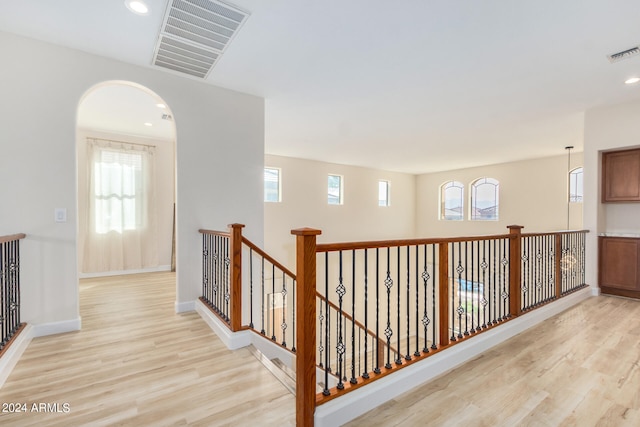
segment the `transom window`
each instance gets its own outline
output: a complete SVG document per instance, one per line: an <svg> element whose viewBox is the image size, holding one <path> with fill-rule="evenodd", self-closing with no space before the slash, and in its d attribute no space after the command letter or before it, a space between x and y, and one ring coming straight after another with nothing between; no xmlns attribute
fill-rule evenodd
<svg viewBox="0 0 640 427"><path fill-rule="evenodd" d="M390 206L390 200L389 195L390 185L389 181L383 180L378 181L378 206Z"/></svg>
<svg viewBox="0 0 640 427"><path fill-rule="evenodd" d="M264 202L281 202L280 170L281 169L276 168L272 168L264 167Z"/></svg>
<svg viewBox="0 0 640 427"><path fill-rule="evenodd" d="M492 178L481 178L471 183L471 220L498 220L499 202L499 181Z"/></svg>
<svg viewBox="0 0 640 427"><path fill-rule="evenodd" d="M329 174L328 177L328 204L333 205L343 205L343 183L342 176Z"/></svg>
<svg viewBox="0 0 640 427"><path fill-rule="evenodd" d="M583 200L583 169L581 166L570 171L569 178L569 201L573 203L581 203Z"/></svg>
<svg viewBox="0 0 640 427"><path fill-rule="evenodd" d="M464 220L464 186L461 182L455 181L449 181L442 184L440 188L440 220Z"/></svg>

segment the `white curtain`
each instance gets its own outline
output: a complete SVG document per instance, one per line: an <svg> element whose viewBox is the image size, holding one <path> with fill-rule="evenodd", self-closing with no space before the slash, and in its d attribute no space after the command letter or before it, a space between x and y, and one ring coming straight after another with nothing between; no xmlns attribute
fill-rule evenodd
<svg viewBox="0 0 640 427"><path fill-rule="evenodd" d="M143 269L158 266L155 192L154 188L155 176L155 147L151 146L88 138L87 143L88 201L85 240L82 271L86 273Z"/></svg>

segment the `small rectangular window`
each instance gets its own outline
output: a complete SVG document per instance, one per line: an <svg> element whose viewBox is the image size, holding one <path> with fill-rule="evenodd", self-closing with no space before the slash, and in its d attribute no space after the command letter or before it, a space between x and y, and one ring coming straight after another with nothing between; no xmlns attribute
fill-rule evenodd
<svg viewBox="0 0 640 427"><path fill-rule="evenodd" d="M268 168L264 167L264 202L280 202L281 200L280 173L280 169L276 168Z"/></svg>
<svg viewBox="0 0 640 427"><path fill-rule="evenodd" d="M385 180L381 180L379 181L378 190L378 205L381 206L389 206L390 204L389 191L390 182Z"/></svg>
<svg viewBox="0 0 640 427"><path fill-rule="evenodd" d="M343 197L342 176L338 175L334 175L328 174L328 204L333 205L343 205Z"/></svg>

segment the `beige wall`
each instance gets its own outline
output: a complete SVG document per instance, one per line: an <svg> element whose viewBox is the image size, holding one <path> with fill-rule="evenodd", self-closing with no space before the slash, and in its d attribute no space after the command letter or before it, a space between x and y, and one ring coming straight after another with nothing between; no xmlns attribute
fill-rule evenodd
<svg viewBox="0 0 640 427"><path fill-rule="evenodd" d="M294 268L294 238L290 232L292 228L309 227L323 230L318 242L330 242L406 238L413 237L415 233L415 175L278 156L268 155L265 158L265 167L281 168L282 201L278 203L264 202L265 246L268 252L284 262L289 268ZM344 205L327 205L327 174L336 174L344 176ZM378 206L378 180L390 180L390 197L391 205L387 207Z"/></svg>
<svg viewBox="0 0 640 427"><path fill-rule="evenodd" d="M588 110L585 114L585 227L591 231L587 239L587 282L593 286L597 285L597 234L603 232L622 232L640 234L640 204L634 203L605 204L601 203L601 189L600 185L601 169L601 152L616 149L632 148L640 146L640 129L638 125L640 118L640 101Z"/></svg>
<svg viewBox="0 0 640 427"><path fill-rule="evenodd" d="M201 239L198 228L223 229L230 222L247 223L246 235L261 244L263 233L264 100L151 68L135 66L74 50L0 32L0 50L3 56L0 71L0 115L2 122L0 129L0 182L5 183L0 190L0 235L24 232L27 236L21 247L22 320L34 324L56 324L56 332L79 327L77 248L76 116L80 100L90 88L104 81L123 80L138 83L157 93L170 107L176 123L177 201L177 308L190 308L201 292ZM67 208L68 222L59 224L54 221L54 208Z"/></svg>
<svg viewBox="0 0 640 427"><path fill-rule="evenodd" d="M421 237L442 237L507 233L507 225L515 224L525 226L524 232L553 231L567 229L567 155L551 157L420 175L417 179L416 189L417 211L417 235ZM499 221L469 221L469 191L471 182L482 177L490 177L500 181L499 210ZM451 221L439 220L440 186L451 179L465 184L465 221ZM570 229L582 229L582 204L571 204ZM571 168L582 166L582 153L571 153Z"/></svg>

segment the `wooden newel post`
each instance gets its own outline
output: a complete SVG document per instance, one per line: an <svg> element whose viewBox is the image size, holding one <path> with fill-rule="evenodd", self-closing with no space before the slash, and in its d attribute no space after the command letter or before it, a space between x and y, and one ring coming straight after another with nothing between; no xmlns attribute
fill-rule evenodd
<svg viewBox="0 0 640 427"><path fill-rule="evenodd" d="M521 315L521 231L524 226L513 225L507 226L510 231L509 270L509 289L510 315L515 317Z"/></svg>
<svg viewBox="0 0 640 427"><path fill-rule="evenodd" d="M439 307L439 346L445 346L449 344L450 336L453 335L449 333L449 297L449 281L448 270L449 266L448 249L449 245L447 242L439 243L439 247L438 251L439 255Z"/></svg>
<svg viewBox="0 0 640 427"><path fill-rule="evenodd" d="M246 225L234 223L229 225L230 242L230 285L230 327L233 333L242 329L242 229Z"/></svg>
<svg viewBox="0 0 640 427"><path fill-rule="evenodd" d="M562 295L562 266L561 261L563 253L562 250L562 234L558 233L555 237L555 248L554 252L555 272L555 297L559 299Z"/></svg>
<svg viewBox="0 0 640 427"><path fill-rule="evenodd" d="M296 357L296 427L309 427L314 425L315 400L316 388L316 237L321 234L320 230L304 228L290 231L296 238L296 284L298 291L296 295L296 305L297 309L296 326L297 330L296 343L297 348Z"/></svg>

